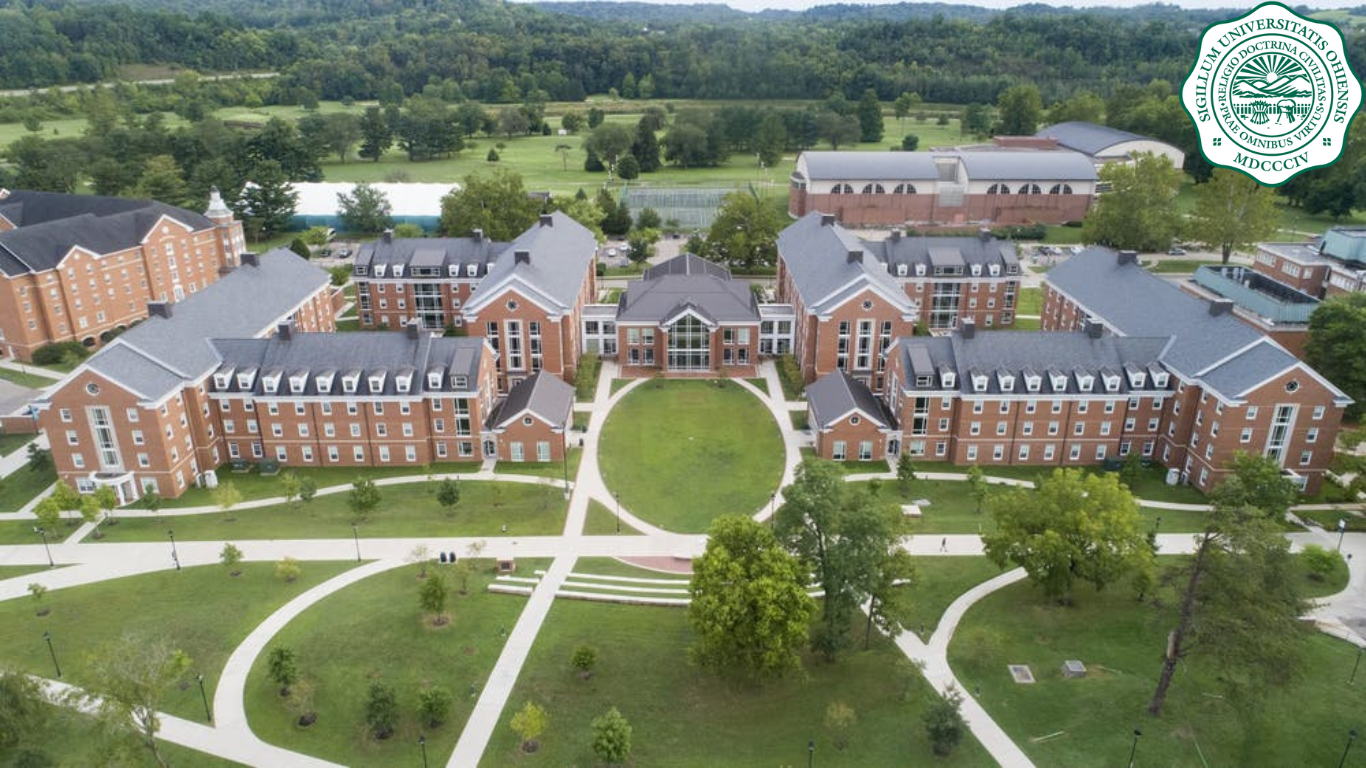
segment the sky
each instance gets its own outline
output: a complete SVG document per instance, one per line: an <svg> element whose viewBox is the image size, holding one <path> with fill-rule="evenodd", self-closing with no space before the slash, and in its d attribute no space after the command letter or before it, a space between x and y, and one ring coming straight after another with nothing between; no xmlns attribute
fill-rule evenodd
<svg viewBox="0 0 1366 768"><path fill-rule="evenodd" d="M832 4L833 0L728 0L722 4L744 11L757 11L769 8L792 10L801 10L820 5ZM1249 10L1259 3L1249 0L1177 0L1174 4L1189 8L1236 8L1242 11ZM1112 6L1137 6L1148 2L1126 2L1122 0L1069 0L1065 2L1046 2L1050 5L1081 7ZM947 2L993 8L1003 8L1026 4L1025 0L943 0ZM1364 0L1318 0L1304 4L1317 9L1356 7L1362 5ZM642 0L646 2L664 4L698 2L706 2L706 0ZM851 4L884 4L900 0L851 0ZM1292 0L1286 3L1293 6L1300 5ZM1172 0L1164 0L1170 4Z"/></svg>

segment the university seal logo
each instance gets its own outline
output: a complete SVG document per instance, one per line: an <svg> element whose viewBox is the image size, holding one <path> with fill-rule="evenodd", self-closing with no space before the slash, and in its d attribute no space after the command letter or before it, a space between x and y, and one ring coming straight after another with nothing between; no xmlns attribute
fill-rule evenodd
<svg viewBox="0 0 1366 768"><path fill-rule="evenodd" d="M1268 2L1239 18L1207 28L1202 38L1200 53L1182 89L1182 103L1195 122L1202 152L1210 164L1242 170L1263 184L1279 186L1305 170L1334 163L1341 153L1347 129L1362 99L1361 86L1349 69L1341 34L1333 25L1304 18L1278 2Z"/></svg>

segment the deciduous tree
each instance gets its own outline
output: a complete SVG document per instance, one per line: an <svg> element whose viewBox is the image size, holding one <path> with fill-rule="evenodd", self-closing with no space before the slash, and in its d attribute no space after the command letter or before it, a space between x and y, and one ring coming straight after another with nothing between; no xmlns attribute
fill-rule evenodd
<svg viewBox="0 0 1366 768"><path fill-rule="evenodd" d="M92 655L87 680L85 700L104 730L113 734L130 735L149 752L156 763L164 768L168 765L157 737L161 724L159 714L165 694L186 675L191 663L190 658L164 638L128 634L108 644Z"/></svg>
<svg viewBox="0 0 1366 768"><path fill-rule="evenodd" d="M379 489L370 479L361 477L353 482L352 489L349 493L347 502L353 517L353 521L361 521L366 519L370 513L377 509L381 501L381 494Z"/></svg>
<svg viewBox="0 0 1366 768"><path fill-rule="evenodd" d="M234 520L232 510L242 499L241 493L232 481L223 481L218 487L214 489L212 494L215 505L223 511L227 521Z"/></svg>
<svg viewBox="0 0 1366 768"><path fill-rule="evenodd" d="M1021 136L1034 134L1038 129L1038 125L1043 113L1041 96L1037 87L1031 84L1025 84L1012 87L1001 94L997 103L1000 119L997 129L997 134Z"/></svg>
<svg viewBox="0 0 1366 768"><path fill-rule="evenodd" d="M1281 216L1275 205L1272 189L1264 186L1242 173L1225 168L1215 168L1209 181L1196 187L1196 204L1188 224L1189 236L1210 249L1219 249L1223 263L1227 264L1234 249L1247 250L1257 243L1271 238L1279 229Z"/></svg>
<svg viewBox="0 0 1366 768"><path fill-rule="evenodd" d="M236 567L242 562L243 554L240 549L231 543L225 543L220 552L220 561L223 566L228 569L230 575L235 576L239 575L241 570Z"/></svg>
<svg viewBox="0 0 1366 768"><path fill-rule="evenodd" d="M592 746L595 754L608 765L619 765L625 763L629 756L632 748L632 726L616 707L611 707L607 712L592 721Z"/></svg>
<svg viewBox="0 0 1366 768"><path fill-rule="evenodd" d="M438 685L429 685L422 688L418 694L418 711L420 719L430 728L437 728L447 720L453 703L453 695L449 689Z"/></svg>
<svg viewBox="0 0 1366 768"><path fill-rule="evenodd" d="M386 194L368 183L358 183L350 193L342 192L337 193L338 209L338 216L345 230L358 233L373 234L392 227L392 206Z"/></svg>
<svg viewBox="0 0 1366 768"><path fill-rule="evenodd" d="M372 106L366 108L359 122L360 139L361 143L358 152L360 157L378 162L393 143L393 135L392 128L388 123L384 111L378 107Z"/></svg>
<svg viewBox="0 0 1366 768"><path fill-rule="evenodd" d="M442 199L442 213L439 226L440 231L444 236L469 237L475 229L481 229L487 238L497 241L511 241L536 222L540 209L539 203L528 196L521 175L500 167L491 170L472 173L464 178L463 187L448 194Z"/></svg>
<svg viewBox="0 0 1366 768"><path fill-rule="evenodd" d="M935 755L946 756L951 754L961 741L966 731L966 723L960 712L962 697L958 691L951 689L944 696L939 698L924 714L922 720Z"/></svg>
<svg viewBox="0 0 1366 768"><path fill-rule="evenodd" d="M376 739L383 740L392 736L398 717L397 697L393 688L382 682L375 682L369 686L365 708L365 719L370 732Z"/></svg>
<svg viewBox="0 0 1366 768"><path fill-rule="evenodd" d="M778 211L752 190L729 193L725 197L707 234L707 249L710 256L741 272L775 265L777 257L776 238L782 224Z"/></svg>
<svg viewBox="0 0 1366 768"><path fill-rule="evenodd" d="M1366 335L1361 332L1366 326L1366 293L1348 293L1328 297L1315 309L1310 317L1304 357L1309 364L1355 401L1344 411L1344 420L1357 421L1366 408Z"/></svg>
<svg viewBox="0 0 1366 768"><path fill-rule="evenodd" d="M419 592L419 603L424 612L428 614L434 626L442 626L450 621L444 612L448 596L448 589L443 576L438 573L434 573L422 582Z"/></svg>
<svg viewBox="0 0 1366 768"><path fill-rule="evenodd" d="M865 90L855 111L860 127L860 140L865 143L877 142L881 141L884 133L884 127L881 104L874 89L870 88Z"/></svg>
<svg viewBox="0 0 1366 768"><path fill-rule="evenodd" d="M1084 221L1082 234L1085 241L1122 249L1146 251L1161 251L1167 249L1181 229L1181 219L1174 206L1181 178L1181 171L1173 167L1168 157L1141 153L1133 164L1112 163L1102 168L1099 173L1101 182L1111 184L1110 191L1101 194Z"/></svg>
<svg viewBox="0 0 1366 768"><path fill-rule="evenodd" d="M293 650L286 646L277 646L272 648L267 657L267 673L270 679L280 686L279 695L283 697L289 695L291 686L297 681L299 676L295 654Z"/></svg>
<svg viewBox="0 0 1366 768"><path fill-rule="evenodd" d="M535 752L539 747L538 738L545 731L549 721L548 716L543 708L529 700L512 718L510 726L521 740L521 747L523 751L528 753Z"/></svg>
<svg viewBox="0 0 1366 768"><path fill-rule="evenodd" d="M611 174L615 173L617 162L631 149L635 139L634 133L628 126L618 123L601 123L584 141L584 148L594 153L605 161L609 172L609 183Z"/></svg>

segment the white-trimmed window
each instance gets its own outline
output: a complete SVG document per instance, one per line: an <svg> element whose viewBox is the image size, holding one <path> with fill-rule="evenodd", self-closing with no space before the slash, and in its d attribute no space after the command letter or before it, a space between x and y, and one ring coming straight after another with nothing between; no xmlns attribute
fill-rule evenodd
<svg viewBox="0 0 1366 768"><path fill-rule="evenodd" d="M845 441L841 440L833 441L831 456L832 460L841 461L845 460L847 452L847 445Z"/></svg>

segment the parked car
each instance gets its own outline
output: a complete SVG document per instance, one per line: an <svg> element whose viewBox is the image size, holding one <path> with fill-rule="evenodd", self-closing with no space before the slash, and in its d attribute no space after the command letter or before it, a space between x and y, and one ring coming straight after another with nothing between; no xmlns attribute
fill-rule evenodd
<svg viewBox="0 0 1366 768"><path fill-rule="evenodd" d="M1174 246L1169 248L1167 252L1168 255L1173 255L1178 256L1187 254L1187 251L1183 248L1179 246Z"/></svg>

